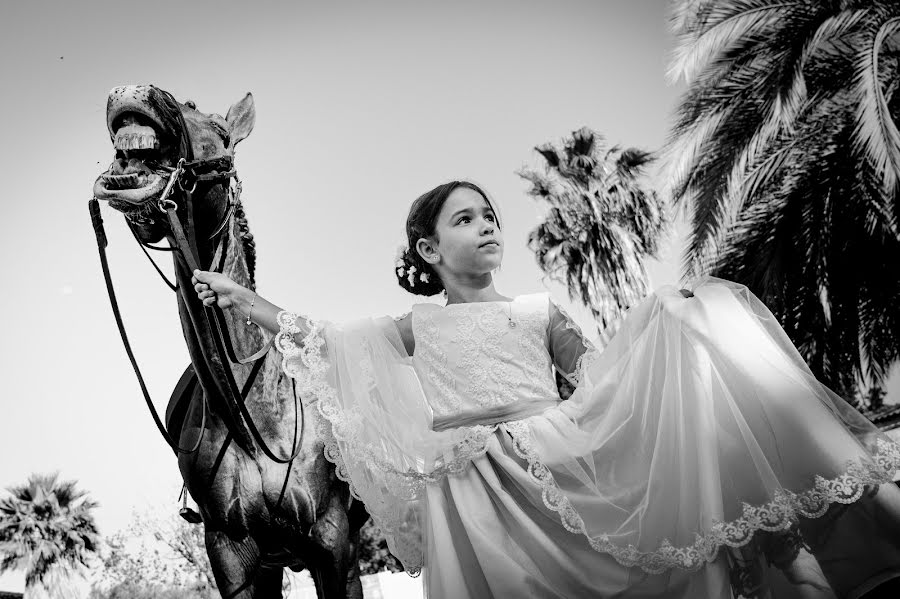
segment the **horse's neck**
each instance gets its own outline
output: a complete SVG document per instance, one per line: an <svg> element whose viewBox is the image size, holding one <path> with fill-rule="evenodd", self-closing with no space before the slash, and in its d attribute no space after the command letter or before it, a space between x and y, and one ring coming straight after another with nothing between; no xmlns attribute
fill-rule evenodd
<svg viewBox="0 0 900 599"><path fill-rule="evenodd" d="M203 314L194 294L190 271L185 260L176 258L176 276L184 298L179 302L182 325L189 352L203 384L208 387L214 383L210 376L217 377L213 363L218 361L213 335L217 334ZM245 223L240 223L234 214L227 226L227 243L210 256L208 252L201 252L201 268L211 269L223 263L222 272L240 285L250 288L254 288L249 263L254 257L247 254L241 230ZM233 308L223 310L232 347L236 355L241 358L251 355L261 348L266 341L258 326L246 324L246 314L242 314ZM243 384L250 367L231 367L239 387ZM224 261L219 258L223 250L225 254ZM222 359L227 364L227 358L223 355Z"/></svg>
<svg viewBox="0 0 900 599"><path fill-rule="evenodd" d="M283 410L280 406L291 400L290 386L281 369L277 350L270 347L266 361L256 377L254 385L247 397L247 406L257 426L272 432L290 424L282 418ZM254 245L242 237L247 231L240 230L247 225L242 215L233 217L229 225L230 235L222 272L238 284L250 289L255 289L251 268L255 262ZM246 324L247 316L234 309L224 310L234 350L238 357L243 358L256 353L263 347L267 339L256 324ZM232 368L239 386L242 387L251 369L249 364L243 367ZM213 264L218 264L219 255L213 257Z"/></svg>
<svg viewBox="0 0 900 599"><path fill-rule="evenodd" d="M238 284L250 289L255 288L250 271L241 230L237 218L233 217L229 225L230 230L228 246L225 250L226 254L222 272ZM246 325L247 315L239 313L235 308L224 310L236 355L242 357L254 353L259 349L264 341L259 329L256 325ZM212 263L218 263L219 255L215 255Z"/></svg>

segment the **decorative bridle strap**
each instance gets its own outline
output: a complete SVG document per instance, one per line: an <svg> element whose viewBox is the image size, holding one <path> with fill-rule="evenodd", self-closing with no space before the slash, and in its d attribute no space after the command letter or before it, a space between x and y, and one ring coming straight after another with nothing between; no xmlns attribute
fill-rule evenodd
<svg viewBox="0 0 900 599"><path fill-rule="evenodd" d="M236 404L254 439L264 454L274 462L284 464L291 462L300 452L302 445L295 442L290 455L286 457L277 456L269 447L256 426L244 400L244 393L239 390L232 371L227 365L223 357L227 355L229 362L245 364L256 360L244 388L243 392L249 392L250 384L255 377L262 365L270 347L274 344L274 335L261 350L247 358L239 359L234 353L224 314L217 305L207 306L204 312L210 329L214 347L224 371L227 395L232 402ZM200 269L195 247L188 241L177 213L177 205L166 197L159 200L160 207L165 209L176 245L191 271ZM298 401L295 395L295 403Z"/></svg>
<svg viewBox="0 0 900 599"><path fill-rule="evenodd" d="M117 301L106 255L106 249L108 242L104 229L97 198L92 198L89 202L89 209L98 246L103 273L115 320L127 354L137 378L146 403L156 426L166 442L176 453L193 453L199 448L205 432L206 415L206 408L205 397L200 427L201 432L192 448L184 448L171 438L164 426L154 405L132 350L126 333Z"/></svg>
<svg viewBox="0 0 900 599"><path fill-rule="evenodd" d="M217 305L205 307L204 313L210 330L215 352L223 368L226 397L237 406L253 438L265 455L274 462L283 464L290 463L300 452L302 445L295 442L290 455L286 457L277 456L264 440L246 406L245 396L259 371L270 348L274 343L274 335L266 345L253 355L242 359L237 357L234 352L224 314ZM182 158L176 166L165 188L157 201L157 206L168 218L175 246L191 272L200 269L199 259L195 245L190 242L185 234L183 226L177 212L179 205L169 197L177 182L188 205L187 213L191 212L192 190L187 190L181 185L180 178L188 162ZM243 390L239 390L232 371L225 361L226 355L230 363L246 364L254 360L254 365ZM220 256L224 257L225 251L220 251ZM219 244L225 243L223 238Z"/></svg>
<svg viewBox="0 0 900 599"><path fill-rule="evenodd" d="M167 432L151 397L131 347L124 327L113 284L106 254L108 243L97 198L92 198L89 202L89 208L101 261L101 265L110 302L122 341L138 381L147 406L156 426L166 442L177 453L193 453L199 448L206 430L207 407L205 396L200 426L201 433L191 448L181 447ZM245 397L262 365L263 359L274 339L258 352L248 358L236 359L229 337L225 343L228 355L232 362L245 364L255 360L259 363L253 368L242 393ZM224 230L233 213L234 207L232 202L221 224L210 238L211 240ZM159 248L140 243L142 249L146 246L152 249L176 251L192 247L187 243L181 228L182 243L181 247ZM144 248L145 253L161 277L173 291L177 291L177 285L171 284ZM217 270L221 271L224 261L225 253L224 249L225 235L219 241L218 252L221 258ZM179 168L174 168L166 189L169 194L177 181ZM205 161L211 167L223 164L218 160ZM129 227L136 239L140 242L137 233L129 221ZM235 174L219 173L231 178ZM207 174L213 173L207 169ZM230 368L225 370L230 374ZM227 325L225 329L227 336Z"/></svg>
<svg viewBox="0 0 900 599"><path fill-rule="evenodd" d="M159 247L144 243L139 237L132 223L126 219L126 223L135 239L145 255L164 282L172 291L177 292L178 288L177 284L170 281L150 255L147 248L159 251L175 251L176 248L170 247L169 248Z"/></svg>

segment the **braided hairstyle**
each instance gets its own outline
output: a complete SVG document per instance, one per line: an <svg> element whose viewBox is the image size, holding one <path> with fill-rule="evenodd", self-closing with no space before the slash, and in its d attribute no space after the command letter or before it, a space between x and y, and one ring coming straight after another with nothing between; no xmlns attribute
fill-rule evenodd
<svg viewBox="0 0 900 599"><path fill-rule="evenodd" d="M406 224L407 244L398 257L395 267L395 274L401 287L412 294L431 296L444 291L444 286L439 277L430 264L424 260L416 249L418 239L436 236L436 223L443 205L454 189L462 187L470 189L480 194L493 210L493 205L483 190L473 183L466 181L452 181L436 187L418 197L411 205ZM500 224L498 219L497 224L499 229Z"/></svg>

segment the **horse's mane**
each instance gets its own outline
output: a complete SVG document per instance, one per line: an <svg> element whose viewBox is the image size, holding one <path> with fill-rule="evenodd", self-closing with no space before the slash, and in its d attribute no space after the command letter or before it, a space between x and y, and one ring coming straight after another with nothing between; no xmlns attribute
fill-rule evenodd
<svg viewBox="0 0 900 599"><path fill-rule="evenodd" d="M255 240L250 232L249 227L242 203L239 200L235 205L234 216L238 225L239 233L245 258L250 285L250 289L255 291L255 271L256 255Z"/></svg>

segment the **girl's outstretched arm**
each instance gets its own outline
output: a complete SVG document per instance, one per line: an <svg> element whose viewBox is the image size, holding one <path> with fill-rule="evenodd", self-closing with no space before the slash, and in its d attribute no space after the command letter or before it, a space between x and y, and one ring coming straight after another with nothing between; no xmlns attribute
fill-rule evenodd
<svg viewBox="0 0 900 599"><path fill-rule="evenodd" d="M282 309L251 290L238 284L224 274L208 271L194 270L192 282L200 300L207 306L217 305L223 309L234 309L255 324L273 334L279 333L280 328L275 317ZM294 336L296 342L300 343L309 331L302 318L295 322L301 331Z"/></svg>

